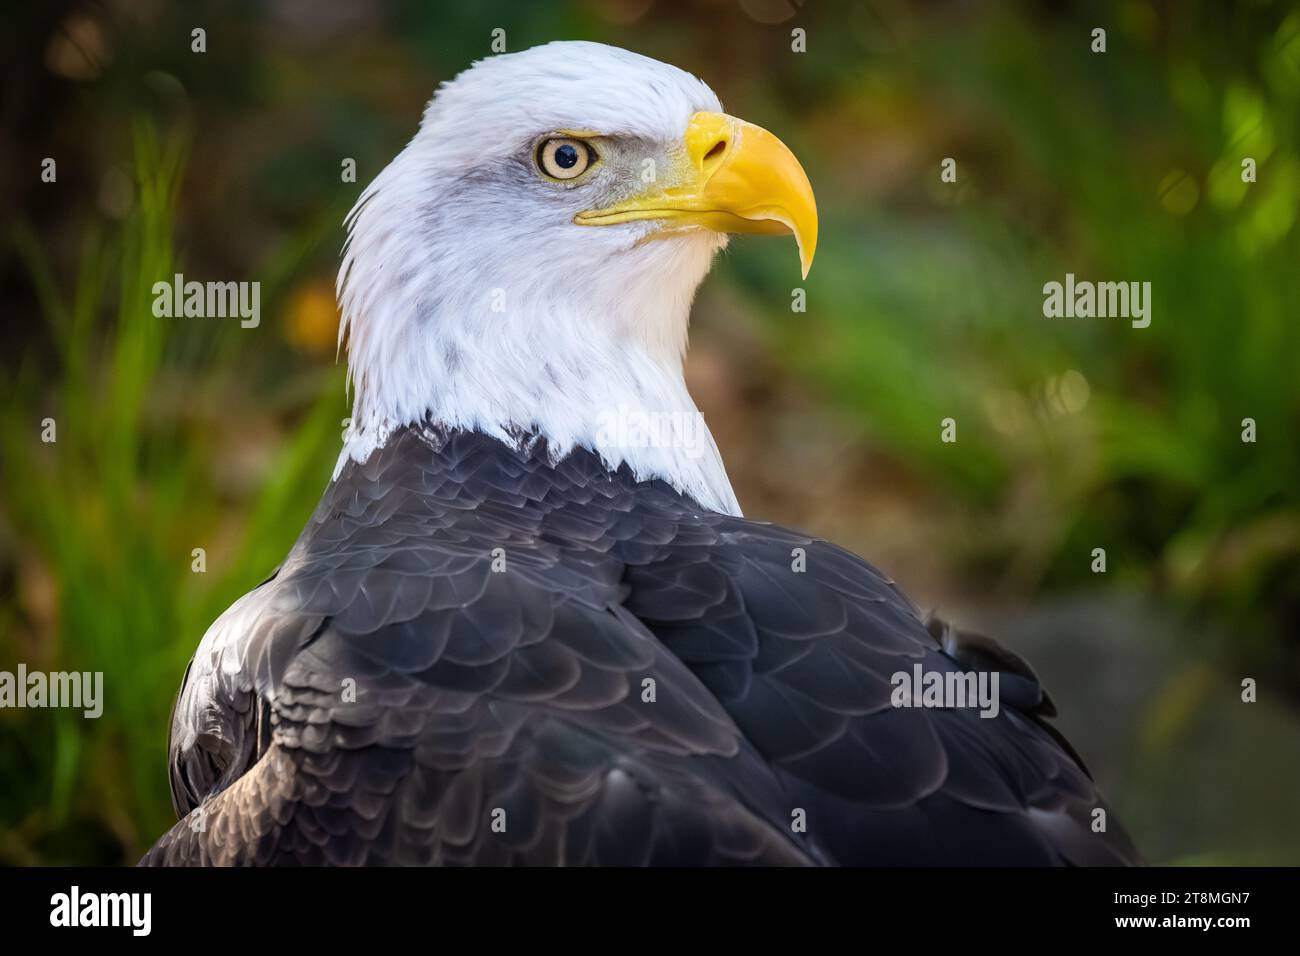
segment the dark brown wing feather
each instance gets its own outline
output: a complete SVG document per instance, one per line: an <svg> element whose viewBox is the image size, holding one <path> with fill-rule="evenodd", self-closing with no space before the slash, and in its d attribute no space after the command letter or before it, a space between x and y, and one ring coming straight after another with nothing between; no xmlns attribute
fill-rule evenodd
<svg viewBox="0 0 1300 956"><path fill-rule="evenodd" d="M186 680L173 729L173 792L184 819L147 855L145 863L709 864L714 863L1125 863L1139 858L1112 815L1103 833L1092 832L1093 809L1105 807L1082 766L1042 721L1051 706L1029 667L994 644L931 632L890 580L849 552L784 529L707 512L660 482L638 482L581 450L554 464L541 443L519 452L485 436L409 429L363 463L344 467L276 578L249 595L213 628ZM1005 674L1003 710L990 720L969 709L896 709L890 705L891 675L917 662L939 671L993 667ZM794 549L801 549L806 570L794 571Z"/></svg>

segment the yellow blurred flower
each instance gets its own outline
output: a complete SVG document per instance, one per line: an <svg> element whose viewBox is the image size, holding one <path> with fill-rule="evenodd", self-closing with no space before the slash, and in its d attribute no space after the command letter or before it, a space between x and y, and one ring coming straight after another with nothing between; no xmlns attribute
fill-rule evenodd
<svg viewBox="0 0 1300 956"><path fill-rule="evenodd" d="M288 311L284 333L285 339L296 348L314 355L335 354L339 319L333 284L322 277L305 282L293 294Z"/></svg>

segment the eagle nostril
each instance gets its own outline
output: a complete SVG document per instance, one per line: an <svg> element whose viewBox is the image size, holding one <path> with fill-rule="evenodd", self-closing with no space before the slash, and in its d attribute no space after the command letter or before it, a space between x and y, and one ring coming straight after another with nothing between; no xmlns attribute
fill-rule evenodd
<svg viewBox="0 0 1300 956"><path fill-rule="evenodd" d="M724 138L713 145L703 158L704 163L714 159L720 158L727 148L727 141Z"/></svg>

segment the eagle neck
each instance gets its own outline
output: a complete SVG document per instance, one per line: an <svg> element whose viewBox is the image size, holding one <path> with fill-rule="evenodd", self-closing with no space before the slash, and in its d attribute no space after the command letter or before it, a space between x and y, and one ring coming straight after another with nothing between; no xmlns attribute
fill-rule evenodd
<svg viewBox="0 0 1300 956"><path fill-rule="evenodd" d="M502 320L491 336L471 337L472 322L442 323L460 334L449 337L421 391L411 394L372 374L360 385L336 474L349 459L363 462L405 425L480 432L521 450L525 442L543 438L554 462L580 447L597 454L611 473L626 465L638 480L661 479L706 509L739 516L740 509L716 443L685 384L681 354L685 336L648 338L635 332L644 327L634 316L588 321L533 315L518 321Z"/></svg>

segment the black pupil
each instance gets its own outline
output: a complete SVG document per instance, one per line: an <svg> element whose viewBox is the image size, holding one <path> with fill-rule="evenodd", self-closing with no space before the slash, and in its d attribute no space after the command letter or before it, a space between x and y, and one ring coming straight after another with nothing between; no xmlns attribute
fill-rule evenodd
<svg viewBox="0 0 1300 956"><path fill-rule="evenodd" d="M554 157L556 164L563 169L569 169L575 166L579 159L578 149L573 144L563 144L555 150Z"/></svg>

